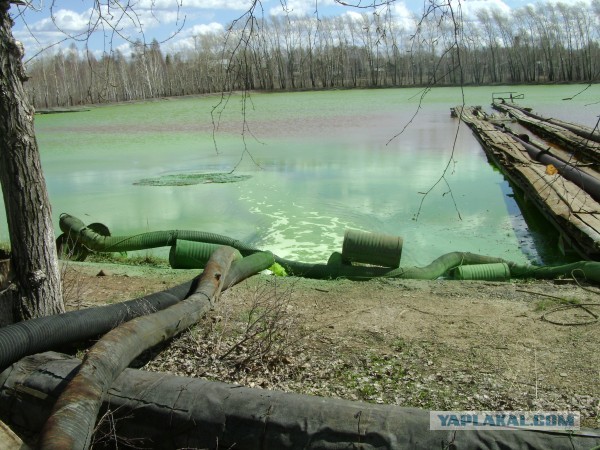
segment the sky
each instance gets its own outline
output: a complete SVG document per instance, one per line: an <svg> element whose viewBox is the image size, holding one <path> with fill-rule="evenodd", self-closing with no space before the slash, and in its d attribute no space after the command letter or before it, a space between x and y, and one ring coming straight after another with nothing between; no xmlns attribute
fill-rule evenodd
<svg viewBox="0 0 600 450"><path fill-rule="evenodd" d="M26 59L34 57L42 50L55 51L59 48L66 48L75 41L80 49L86 44L91 51L99 55L104 51L119 49L127 56L130 45L127 39L134 42L137 38L148 43L157 38L165 52L175 52L193 47L193 36L226 29L230 23L244 14L251 4L250 0L53 0L30 0L28 8L12 6L11 13L16 22L12 33L25 45ZM262 0L254 14L259 17L268 17L272 15L311 16L328 17L342 15L356 16L363 13L373 13L373 8L362 9L344 6L332 0ZM461 6L464 16L473 15L476 10L483 8L496 8L508 13L512 9L529 4L529 0L461 0ZM392 7L393 14L401 21L409 21L412 14L422 14L423 8L433 0L396 0ZM101 32L102 25L97 22L98 14L92 7L95 3L100 4L105 20L104 29L110 31L111 25L116 32ZM89 34L90 24L97 24L96 31ZM454 6L458 5L458 0L452 0ZM362 0L363 5L372 2ZM129 9L122 8L128 3ZM353 0L360 4L361 0Z"/></svg>

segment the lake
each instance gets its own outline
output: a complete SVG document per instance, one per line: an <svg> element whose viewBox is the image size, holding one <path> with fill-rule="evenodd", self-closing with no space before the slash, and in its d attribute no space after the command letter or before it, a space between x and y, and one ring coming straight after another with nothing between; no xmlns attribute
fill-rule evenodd
<svg viewBox="0 0 600 450"><path fill-rule="evenodd" d="M36 116L36 129L57 232L59 215L65 211L87 222L103 222L117 235L176 229L189 229L214 232L237 238L282 256L309 262L326 261L331 252L340 250L345 228L399 235L404 238L402 265L425 265L444 253L457 250L496 256L519 262L532 261L557 262L560 258L555 247L556 235L529 210L526 222L504 177L489 164L480 145L466 126L451 118L449 108L463 102L460 88L435 88L420 103L420 89L393 89L254 94L243 103L241 94L230 97L224 110L217 109L218 128L214 134L211 112L220 100L218 96L174 99L96 107L89 111ZM525 94L524 105L532 106L537 112L593 126L598 116L598 105L588 104L600 99L600 86L594 86L570 101L561 100L579 92L583 86L545 86L480 87L464 89L465 104L489 106L493 92L514 90ZM235 174L251 177L235 183L214 183L180 186L150 186L133 184L142 179L195 172L228 172L238 165ZM0 240L8 240L5 217L1 216ZM445 179L435 185L449 163Z"/></svg>

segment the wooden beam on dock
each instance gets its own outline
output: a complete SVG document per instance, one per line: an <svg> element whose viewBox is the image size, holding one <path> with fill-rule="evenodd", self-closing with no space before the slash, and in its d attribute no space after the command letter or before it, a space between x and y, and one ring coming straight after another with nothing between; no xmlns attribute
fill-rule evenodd
<svg viewBox="0 0 600 450"><path fill-rule="evenodd" d="M593 163L595 170L600 170L600 142L596 142L596 133L590 128L577 125L555 119L544 118L531 112L529 108L525 108L512 103L496 102L492 104L493 108L508 114L519 122L523 126L536 133L561 146L579 161Z"/></svg>
<svg viewBox="0 0 600 450"><path fill-rule="evenodd" d="M600 204L580 187L556 173L548 173L546 166L530 158L525 148L509 134L493 124L485 113L479 108L457 106L453 108L454 114L470 127L481 144L489 159L502 170L509 180L523 192L558 231L566 242L585 259L600 260Z"/></svg>

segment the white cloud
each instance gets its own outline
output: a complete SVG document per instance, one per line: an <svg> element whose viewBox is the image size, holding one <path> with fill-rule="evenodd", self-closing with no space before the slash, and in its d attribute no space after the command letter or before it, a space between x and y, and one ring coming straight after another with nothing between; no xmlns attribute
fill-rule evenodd
<svg viewBox="0 0 600 450"><path fill-rule="evenodd" d="M212 33L218 33L224 31L224 26L219 23L213 22L209 24L203 24L195 25L189 30L189 34L194 35L202 35Z"/></svg>
<svg viewBox="0 0 600 450"><path fill-rule="evenodd" d="M477 15L478 11L483 9L492 10L497 10L505 14L509 14L511 12L511 8L502 0L471 0L469 1L465 1L461 3L462 12L464 19L469 20L475 20Z"/></svg>
<svg viewBox="0 0 600 450"><path fill-rule="evenodd" d="M414 17L415 13L409 10L403 1L397 1L390 6L389 12L392 19L399 28L407 30L408 29L415 29L415 24ZM344 13L345 16L354 22L362 22L365 15L369 16L374 11L371 9L361 10L351 9ZM378 9L378 13L383 15L386 12L382 9Z"/></svg>
<svg viewBox="0 0 600 450"><path fill-rule="evenodd" d="M245 10L249 8L251 4L251 0L141 0L135 3L134 8L140 8L158 10L176 10L177 8L186 9L210 9Z"/></svg>
<svg viewBox="0 0 600 450"><path fill-rule="evenodd" d="M213 22L208 24L197 24L190 28L183 30L172 39L165 43L163 47L167 52L172 53L184 52L190 50L194 50L196 46L195 37L196 36L211 34L218 34L224 31L224 27L221 23Z"/></svg>
<svg viewBox="0 0 600 450"><path fill-rule="evenodd" d="M58 29L70 33L77 33L82 32L88 29L90 24L90 19L93 14L91 10L88 10L82 13L78 13L71 10L61 9L54 12L53 17L47 17L30 25L30 29L35 32L54 32Z"/></svg>
<svg viewBox="0 0 600 450"><path fill-rule="evenodd" d="M176 8L164 9L148 8L135 4L132 10L123 10L105 5L100 6L100 11L91 8L79 13L73 10L61 9L53 12L52 16L44 18L30 25L31 31L35 33L43 33L59 31L74 34L86 32L91 26L97 24L99 12L104 23L121 31L148 29L166 24L170 24L183 21L184 13Z"/></svg>
<svg viewBox="0 0 600 450"><path fill-rule="evenodd" d="M321 0L316 3L314 1L302 0L289 0L285 1L282 1L278 4L269 10L269 14L275 16L289 15L295 17L302 17L314 14L316 10L325 8L334 4L334 0Z"/></svg>
<svg viewBox="0 0 600 450"><path fill-rule="evenodd" d="M362 22L363 20L363 13L358 12L354 10L349 10L351 11L347 11L344 15L348 18L353 22Z"/></svg>
<svg viewBox="0 0 600 450"><path fill-rule="evenodd" d="M172 24L178 22L182 22L184 17L182 13L175 10L156 10L140 9L136 11L135 17L132 16L133 20L130 20L131 25L136 28L140 26L145 29L156 27L161 25Z"/></svg>
<svg viewBox="0 0 600 450"><path fill-rule="evenodd" d="M407 29L414 29L415 25L414 16L416 14L409 10L404 1L396 1L392 6L392 15L395 21L400 28Z"/></svg>

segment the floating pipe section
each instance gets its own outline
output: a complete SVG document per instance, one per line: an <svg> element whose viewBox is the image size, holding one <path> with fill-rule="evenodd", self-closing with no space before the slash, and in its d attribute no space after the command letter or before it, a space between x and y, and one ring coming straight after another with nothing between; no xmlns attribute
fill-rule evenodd
<svg viewBox="0 0 600 450"><path fill-rule="evenodd" d="M571 276L572 271L576 270L584 277L593 282L600 283L600 262L586 261L566 265L541 267L529 265L521 265L499 258L464 252L452 252L441 256L425 267L401 267L393 269L383 267L346 265L342 263L343 258L333 254L328 264L298 262L274 256L274 260L282 266L289 275L308 278L323 279L345 278L353 280L367 280L379 277L432 280L447 275L451 270L461 266L477 264L504 263L508 264L511 278L551 278L559 276ZM102 236L85 226L78 218L64 214L61 217L61 229L75 240L81 236L82 243L93 243L92 249L99 251L110 251L116 243L133 242L137 245L143 242L156 244L165 241L165 236L172 236L168 240L170 246L180 236L194 236L192 244L185 245L175 252L175 258L183 257L189 260L195 258L197 253L205 254L206 250L193 247L217 243L237 248L243 255L261 251L235 239L215 234L191 231L180 231L154 232L128 237L110 237ZM203 237L209 239L208 243L197 242ZM191 252L191 256L182 251L183 247ZM158 235L163 236L162 240L154 237ZM144 234L152 235L148 240ZM123 245L121 248L130 248Z"/></svg>
<svg viewBox="0 0 600 450"><path fill-rule="evenodd" d="M328 398L244 387L236 385L126 368L112 385L102 411L110 408L111 420L104 422L113 426L109 433L142 448L176 449L183 448L238 449L242 450L315 448L329 450L345 448L359 448L367 450L420 448L425 449L544 449L565 450L597 448L600 443L598 430L563 431L523 430L456 430L430 431L429 410ZM23 359L0 375L0 416L24 441L31 443L47 418L55 398L78 367L80 360L54 353L47 353Z"/></svg>

